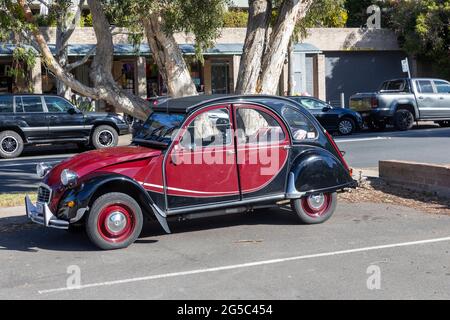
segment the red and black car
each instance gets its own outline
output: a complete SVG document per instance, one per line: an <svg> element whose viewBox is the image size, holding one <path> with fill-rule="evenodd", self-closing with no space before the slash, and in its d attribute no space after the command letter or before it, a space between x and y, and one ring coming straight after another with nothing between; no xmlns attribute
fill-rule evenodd
<svg viewBox="0 0 450 320"><path fill-rule="evenodd" d="M38 165L37 172L44 179L38 190L38 200L35 205L26 197L27 216L33 221L47 227L66 229L84 226L91 241L102 249L113 249L126 247L133 243L140 234L145 216L157 219L165 231L169 233L167 219L173 217L188 219L251 211L256 208L267 207L289 203L301 222L311 224L324 222L333 214L337 201L336 192L355 185L350 170L333 140L310 113L292 100L271 96L231 96L219 97L198 96L175 99L153 107L153 111L129 146L111 148L86 152L65 161L52 168L44 164Z"/></svg>

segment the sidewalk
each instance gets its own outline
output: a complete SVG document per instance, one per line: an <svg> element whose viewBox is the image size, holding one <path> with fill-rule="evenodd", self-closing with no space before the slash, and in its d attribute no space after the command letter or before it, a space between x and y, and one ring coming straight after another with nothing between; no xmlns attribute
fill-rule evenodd
<svg viewBox="0 0 450 320"><path fill-rule="evenodd" d="M10 217L25 216L26 214L25 210L25 206L20 206L16 207L0 207L0 217L2 218L6 217Z"/></svg>

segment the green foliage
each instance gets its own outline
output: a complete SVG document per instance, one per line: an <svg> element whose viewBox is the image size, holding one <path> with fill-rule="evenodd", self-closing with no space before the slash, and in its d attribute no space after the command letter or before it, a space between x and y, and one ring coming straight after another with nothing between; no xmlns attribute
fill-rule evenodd
<svg viewBox="0 0 450 320"><path fill-rule="evenodd" d="M401 0L388 2L388 8L387 25L391 28L398 34L401 47L407 52L418 57L435 63L442 74L450 79L450 0Z"/></svg>
<svg viewBox="0 0 450 320"><path fill-rule="evenodd" d="M13 52L13 57L12 66L8 72L8 76L13 77L16 82L23 82L28 86L28 91L32 92L33 91L31 75L31 69L35 66L36 62L36 51L29 47L17 46Z"/></svg>
<svg viewBox="0 0 450 320"><path fill-rule="evenodd" d="M221 28L223 25L223 17L225 10L225 4L229 4L229 0L140 0L104 0L104 5L109 19L111 23L119 27L127 27L131 33L137 35L142 33L142 19L147 18L153 14L159 15L162 19L162 28L168 34L172 34L178 32L185 32L194 34L196 43L196 50L197 56L200 60L204 59L200 52L213 45L213 41L219 36Z"/></svg>
<svg viewBox="0 0 450 320"><path fill-rule="evenodd" d="M367 12L367 8L371 5L380 2L375 0L345 0L345 8L348 13L347 27L354 27L358 28L364 26L365 26L368 16Z"/></svg>
<svg viewBox="0 0 450 320"><path fill-rule="evenodd" d="M81 16L80 21L80 27L92 27L93 25L92 15L90 12L89 14L83 15Z"/></svg>
<svg viewBox="0 0 450 320"><path fill-rule="evenodd" d="M247 11L235 10L230 10L226 12L225 12L223 17L223 21L224 27L231 28L244 28L247 26L248 20L248 13Z"/></svg>
<svg viewBox="0 0 450 320"><path fill-rule="evenodd" d="M56 27L57 23L57 20L55 15L54 14L50 14L46 16L39 15L35 18L37 25L41 27Z"/></svg>
<svg viewBox="0 0 450 320"><path fill-rule="evenodd" d="M297 23L294 35L294 41L299 41L299 38L304 38L307 34L306 28L323 27L345 27L348 16L345 7L345 0L315 0L312 4L304 19L301 20Z"/></svg>

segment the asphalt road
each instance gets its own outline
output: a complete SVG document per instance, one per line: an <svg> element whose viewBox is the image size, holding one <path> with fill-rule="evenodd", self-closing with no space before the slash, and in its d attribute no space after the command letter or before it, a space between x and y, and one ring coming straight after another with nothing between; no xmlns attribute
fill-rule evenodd
<svg viewBox="0 0 450 320"><path fill-rule="evenodd" d="M450 299L450 217L428 214L401 207L371 204L352 204L340 203L334 216L324 224L311 226L297 224L295 216L287 210L268 210L247 214L171 223L173 234L164 234L156 223L147 224L138 242L125 250L111 251L99 251L91 245L83 233L73 234L58 230L51 230L26 223L25 217L0 218L0 299L242 299Z"/></svg>
<svg viewBox="0 0 450 320"><path fill-rule="evenodd" d="M376 132L362 132L346 137L337 136L335 139L341 149L346 152L346 159L353 168L377 168L379 160L404 160L443 164L450 164L450 149L449 144L450 128L441 128L431 125L420 125L412 130L405 132L392 131ZM35 175L36 164L43 161L55 164L80 151L71 145L28 148L24 156L13 160L0 160L0 193L19 192L34 192L39 179ZM129 136L122 136L120 144L129 144Z"/></svg>

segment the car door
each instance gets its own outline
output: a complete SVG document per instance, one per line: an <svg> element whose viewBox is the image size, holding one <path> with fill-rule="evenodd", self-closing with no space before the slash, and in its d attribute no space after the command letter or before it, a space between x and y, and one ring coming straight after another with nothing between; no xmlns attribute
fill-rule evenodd
<svg viewBox="0 0 450 320"><path fill-rule="evenodd" d="M284 193L288 167L287 163L290 146L290 140L289 135L285 126L281 120L275 113L264 107L246 104L236 104L234 108L237 146L237 160L242 199L246 199L255 197L275 195Z"/></svg>
<svg viewBox="0 0 450 320"><path fill-rule="evenodd" d="M205 205L228 201L238 201L240 197L234 140L232 132L233 128L230 105L219 105L204 108L191 115L180 130L179 137L172 146L165 164L168 208L172 209L198 205Z"/></svg>
<svg viewBox="0 0 450 320"><path fill-rule="evenodd" d="M416 90L416 97L420 115L421 118L433 118L438 117L439 111L439 106L438 108L439 100L438 95L435 93L432 82L431 80L415 80Z"/></svg>
<svg viewBox="0 0 450 320"><path fill-rule="evenodd" d="M84 114L76 109L70 102L60 97L52 96L44 96L44 100L47 110L48 110L47 117L49 128L49 134L51 138L56 140L73 139L81 139L89 136L89 129L86 128L84 124L85 120Z"/></svg>
<svg viewBox="0 0 450 320"><path fill-rule="evenodd" d="M439 106L438 116L444 118L450 118L450 83L446 81L440 80L434 80L434 84L436 89L439 100L439 103L438 108Z"/></svg>
<svg viewBox="0 0 450 320"><path fill-rule="evenodd" d="M47 140L49 138L48 131L48 126L46 114L41 96L36 95L36 96L14 96L15 116L16 123L18 122L28 141L32 142L35 141Z"/></svg>

